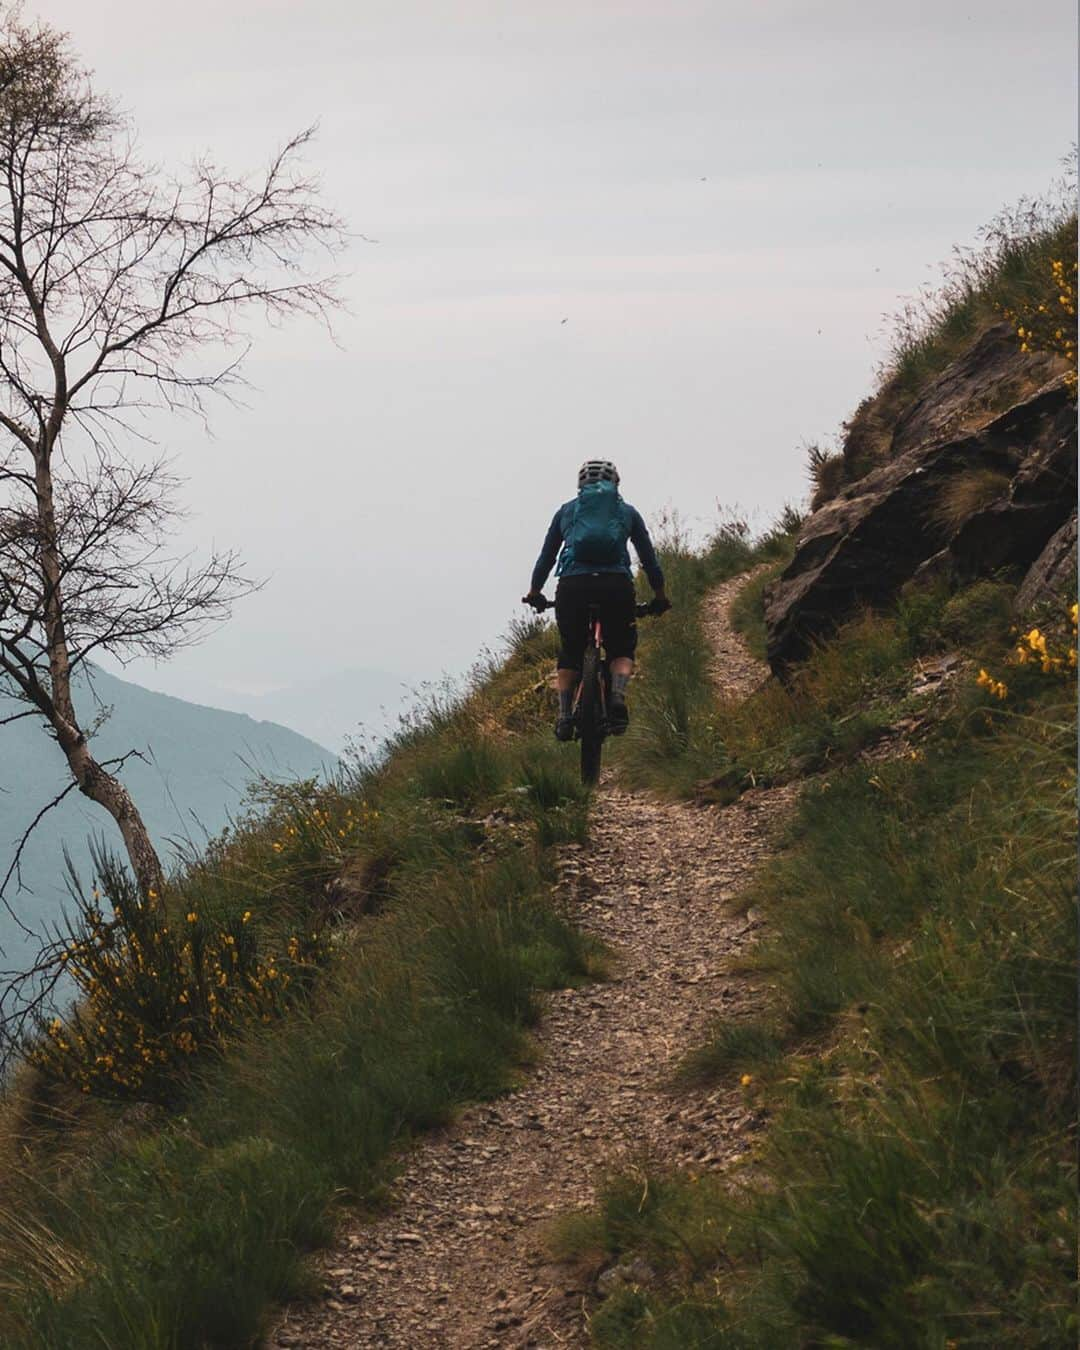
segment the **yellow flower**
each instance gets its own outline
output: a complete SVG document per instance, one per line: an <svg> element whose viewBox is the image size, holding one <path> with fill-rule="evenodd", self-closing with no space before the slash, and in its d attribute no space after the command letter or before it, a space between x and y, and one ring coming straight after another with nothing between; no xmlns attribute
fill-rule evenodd
<svg viewBox="0 0 1080 1350"><path fill-rule="evenodd" d="M247 924L252 916L250 911L245 911L242 917L242 923Z"/></svg>
<svg viewBox="0 0 1080 1350"><path fill-rule="evenodd" d="M197 922L197 912L191 911L186 915L187 922L193 924Z"/></svg>
<svg viewBox="0 0 1080 1350"><path fill-rule="evenodd" d="M1000 700L1004 699L1008 692L1007 685L991 676L986 670L981 668L976 682L978 686L986 688L989 693Z"/></svg>
<svg viewBox="0 0 1080 1350"><path fill-rule="evenodd" d="M741 1086L745 1088L751 1084L753 1080L752 1075L748 1073L744 1073L740 1079Z"/></svg>

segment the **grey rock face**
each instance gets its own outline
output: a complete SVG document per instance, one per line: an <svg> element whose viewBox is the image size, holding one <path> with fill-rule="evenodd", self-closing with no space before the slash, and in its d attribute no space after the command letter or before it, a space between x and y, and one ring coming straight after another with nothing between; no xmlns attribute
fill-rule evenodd
<svg viewBox="0 0 1080 1350"><path fill-rule="evenodd" d="M1039 601L1061 597L1075 592L1077 584L1077 515L1075 510L1069 519L1056 531L1029 570L1016 595L1015 603L1017 611L1022 614Z"/></svg>
<svg viewBox="0 0 1080 1350"><path fill-rule="evenodd" d="M1045 352L1021 353L1012 324L1001 322L984 332L958 359L951 363L897 419L892 433L891 452L894 457L928 443L941 441L978 429L1065 371L1061 357Z"/></svg>
<svg viewBox="0 0 1080 1350"><path fill-rule="evenodd" d="M809 518L800 535L792 562L764 595L770 666L779 673L806 656L813 645L862 603L885 602L930 559L945 560L963 577L976 577L1004 567L1029 568L1074 509L1076 500L1076 408L1061 377L974 432L918 444L870 473ZM987 508L977 510L950 535L944 533L937 507L947 486L963 473L990 469L1010 479L1008 494Z"/></svg>

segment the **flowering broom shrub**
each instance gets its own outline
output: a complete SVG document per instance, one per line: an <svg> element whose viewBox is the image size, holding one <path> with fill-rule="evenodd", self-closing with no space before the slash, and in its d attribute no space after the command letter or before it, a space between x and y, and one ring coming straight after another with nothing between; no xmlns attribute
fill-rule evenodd
<svg viewBox="0 0 1080 1350"><path fill-rule="evenodd" d="M380 813L363 800L356 805L323 801L322 805L300 801L289 804L289 809L283 813L270 848L296 871L311 877L330 874L339 869L349 855L350 845L355 849L359 833L367 832L380 817Z"/></svg>
<svg viewBox="0 0 1080 1350"><path fill-rule="evenodd" d="M1003 316L1015 325L1022 352L1041 350L1050 351L1064 357L1072 368L1067 377L1074 394L1077 386L1077 264L1075 237L1072 241L1073 257L1050 259L1050 269L1045 292L1019 308L1002 308Z"/></svg>
<svg viewBox="0 0 1080 1350"><path fill-rule="evenodd" d="M1078 606L1075 602L1067 609L1072 638L1068 639L1051 634L1036 626L1019 636L1007 662L1014 667L1029 667L1039 670L1044 675L1069 679L1074 677L1077 667L1077 646ZM982 667L975 682L996 699L1003 701L1008 697L1009 685L996 678Z"/></svg>
<svg viewBox="0 0 1080 1350"><path fill-rule="evenodd" d="M62 963L78 994L69 1012L40 1023L40 1038L27 1057L47 1076L72 1083L83 1092L99 1096L166 1103L174 1099L187 1070L198 1056L217 1049L242 1026L274 1019L305 990L323 951L318 933L289 936L282 952L262 951L249 911L221 921L192 909L172 917L155 894L145 903L127 874L108 859L97 860L113 915L106 917L97 888L89 901L77 898L79 909L70 926Z"/></svg>

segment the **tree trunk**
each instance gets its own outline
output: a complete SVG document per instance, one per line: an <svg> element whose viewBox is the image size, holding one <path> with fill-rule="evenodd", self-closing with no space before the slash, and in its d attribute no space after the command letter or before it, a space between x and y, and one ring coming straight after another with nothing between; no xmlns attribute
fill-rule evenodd
<svg viewBox="0 0 1080 1350"><path fill-rule="evenodd" d="M124 785L113 775L99 765L90 752L84 737L80 733L77 743L70 749L64 748L68 763L81 793L108 811L118 826L140 891L144 898L155 899L162 894L164 880L160 861L138 809Z"/></svg>
<svg viewBox="0 0 1080 1350"><path fill-rule="evenodd" d="M50 723L80 791L111 814L119 829L139 888L145 900L161 896L164 887L161 864L139 811L124 785L94 760L76 715L71 690L71 664L64 621L60 567L51 467L51 445L47 439L35 457L35 482L37 499L40 561L43 584L43 615L51 688L42 710Z"/></svg>

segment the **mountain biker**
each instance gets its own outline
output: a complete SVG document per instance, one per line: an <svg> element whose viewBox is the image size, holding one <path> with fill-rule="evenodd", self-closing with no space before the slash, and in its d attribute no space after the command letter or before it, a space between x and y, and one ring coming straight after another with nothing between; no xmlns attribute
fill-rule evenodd
<svg viewBox="0 0 1080 1350"><path fill-rule="evenodd" d="M612 734L623 735L630 721L625 696L633 670L637 639L634 584L627 543L631 541L654 593L653 612L660 613L671 607L664 590L664 577L645 523L638 512L618 494L619 474L611 460L587 460L578 471L578 497L561 505L554 515L533 572L525 602L540 607L542 589L558 556L555 609L561 644L558 660L559 713L554 732L558 741L570 741L574 735L573 698L582 670L589 606L598 608L611 677L609 723Z"/></svg>

